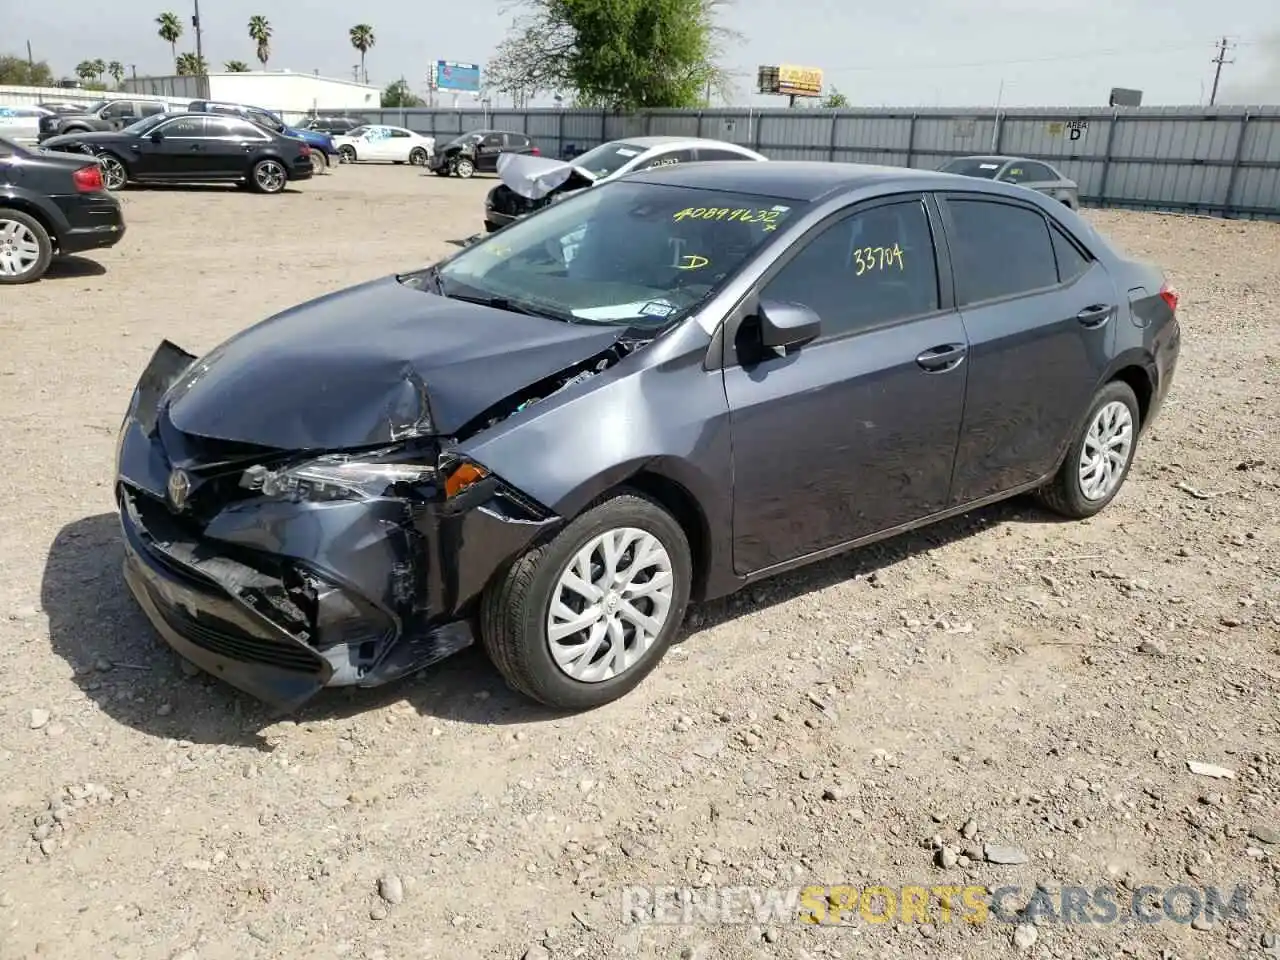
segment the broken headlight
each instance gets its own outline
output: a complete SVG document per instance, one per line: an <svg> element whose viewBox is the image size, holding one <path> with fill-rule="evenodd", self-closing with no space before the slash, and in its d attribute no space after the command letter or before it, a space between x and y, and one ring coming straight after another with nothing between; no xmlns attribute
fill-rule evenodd
<svg viewBox="0 0 1280 960"><path fill-rule="evenodd" d="M293 500L319 501L356 500L402 495L414 487L433 483L436 477L436 466L417 462L408 462L379 459L378 453L359 456L329 455L299 464L272 470L262 465L256 465L246 470L240 480L240 487L261 493L265 497Z"/></svg>

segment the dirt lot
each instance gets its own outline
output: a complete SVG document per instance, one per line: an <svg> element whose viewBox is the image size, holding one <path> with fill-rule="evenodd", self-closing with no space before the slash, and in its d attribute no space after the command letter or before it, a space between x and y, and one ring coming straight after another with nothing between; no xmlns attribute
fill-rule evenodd
<svg viewBox="0 0 1280 960"><path fill-rule="evenodd" d="M273 311L330 290L429 260L476 230L486 181L439 180L405 167L344 168L277 198L214 189L127 192L128 235L117 249L64 267L39 285L0 290L0 500L0 643L10 666L0 677L0 957L151 958L726 958L1261 957L1280 928L1280 356L1280 226L1117 213L1090 215L1130 251L1163 262L1182 291L1183 355L1177 382L1120 498L1094 522L1062 524L1018 501L783 578L692 613L686 640L640 690L611 707L573 718L547 717L508 692L478 652L384 691L330 694L292 722L272 722L253 701L181 668L125 596L110 491L115 430L136 377L161 337L198 352ZM623 923L623 886L714 884L788 888L817 884L1021 887L1010 908L1037 888L1115 886L1121 902L1140 885L1253 886L1252 916L1215 922L1093 925L969 923L929 903L929 921L814 926L777 922L646 926ZM1232 780L1192 774L1188 759L1230 768Z"/></svg>

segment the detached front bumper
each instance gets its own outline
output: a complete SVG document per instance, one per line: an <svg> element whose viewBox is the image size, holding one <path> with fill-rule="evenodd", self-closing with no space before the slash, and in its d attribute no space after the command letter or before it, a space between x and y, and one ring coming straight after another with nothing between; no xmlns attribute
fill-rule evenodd
<svg viewBox="0 0 1280 960"><path fill-rule="evenodd" d="M191 359L166 342L158 351L136 389L119 441L116 494L125 547L124 575L131 592L163 640L196 665L283 712L295 709L327 686L379 686L421 669L475 642L472 624L477 599L490 579L558 519L491 476L451 499L390 497L322 502L279 500L234 489L224 446L175 431L162 400ZM166 491L175 468L190 478L189 496L179 509Z"/></svg>

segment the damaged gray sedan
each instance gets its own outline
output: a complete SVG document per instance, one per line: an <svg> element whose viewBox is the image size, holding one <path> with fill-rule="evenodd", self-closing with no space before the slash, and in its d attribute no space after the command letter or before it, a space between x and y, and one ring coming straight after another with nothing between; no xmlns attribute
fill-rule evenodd
<svg viewBox="0 0 1280 960"><path fill-rule="evenodd" d="M163 342L136 387L119 437L116 491L126 549L125 578L162 637L188 660L283 711L296 708L326 686L387 684L479 640L512 687L555 708L586 709L621 697L657 665L678 630L689 599L722 596L751 581L1009 494L1042 488L1048 504L1072 517L1096 514L1120 489L1142 429L1161 404L1177 356L1176 298L1157 269L1122 258L1070 210L1015 187L929 172L839 164L706 162L646 171L575 194L422 271L386 277L316 299L263 321L199 358ZM1013 301L1005 287L1038 271L1035 290ZM986 338L969 362L966 319ZM992 262L1003 271L977 285L968 273Z"/></svg>

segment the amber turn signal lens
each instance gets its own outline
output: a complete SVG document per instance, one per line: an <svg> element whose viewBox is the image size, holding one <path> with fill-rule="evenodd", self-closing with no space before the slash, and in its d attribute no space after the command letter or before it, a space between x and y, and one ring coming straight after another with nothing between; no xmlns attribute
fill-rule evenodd
<svg viewBox="0 0 1280 960"><path fill-rule="evenodd" d="M445 484L446 496L452 498L486 477L489 473L484 468L469 462L463 462L448 475Z"/></svg>

